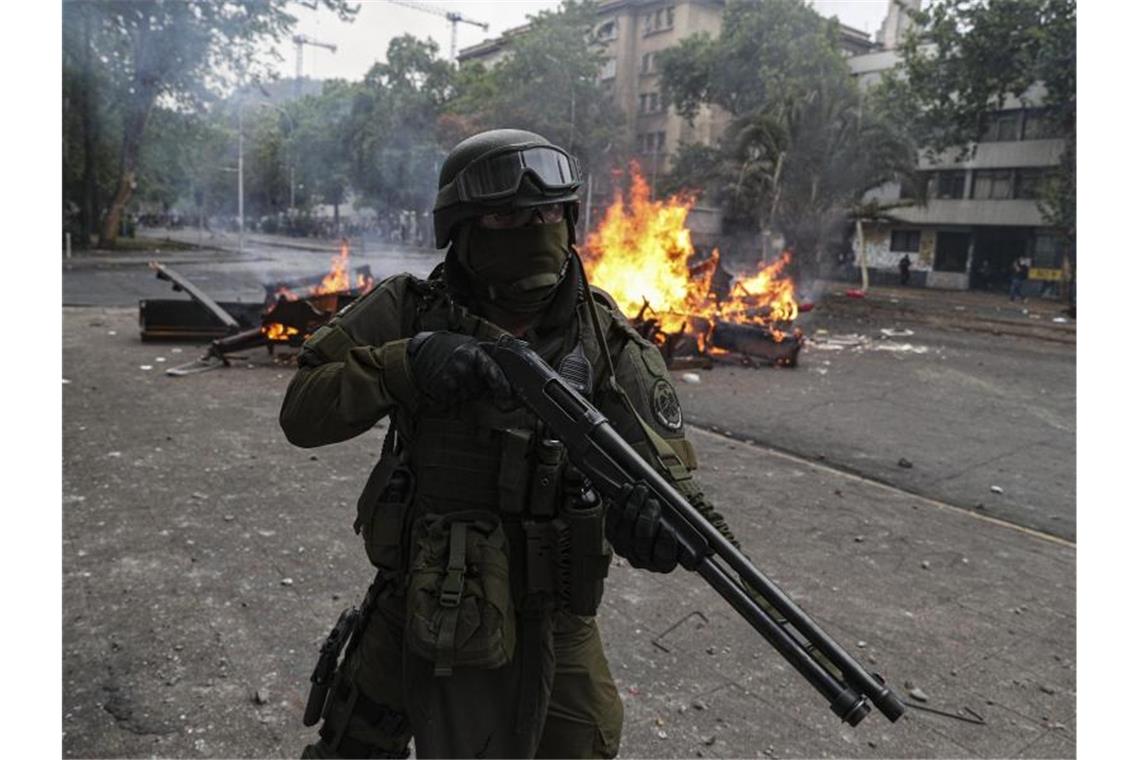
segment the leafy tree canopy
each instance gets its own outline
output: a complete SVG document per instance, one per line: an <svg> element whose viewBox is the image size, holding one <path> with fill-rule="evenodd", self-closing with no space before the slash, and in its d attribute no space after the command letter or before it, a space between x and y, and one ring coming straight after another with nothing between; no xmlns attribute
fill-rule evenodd
<svg viewBox="0 0 1140 760"><path fill-rule="evenodd" d="M459 96L449 110L451 137L458 139L481 129L508 127L532 130L573 152L587 167L598 162L622 140L623 117L599 76L605 59L602 46L596 43L594 28L597 21L597 3L593 0L565 0L556 11L543 11L530 18L527 29L506 39L507 57L488 70L480 66L467 67L460 73Z"/></svg>
<svg viewBox="0 0 1140 760"><path fill-rule="evenodd" d="M670 187L703 187L714 202L724 207L727 222L749 231L781 231L800 251L800 264L811 270L820 260L830 231L848 215L860 213L863 194L880 184L912 174L917 153L908 136L861 96L839 51L836 22L823 19L801 0L766 0L762 3L728 2L719 38L698 35L661 54L663 89L681 113L692 118L703 105L723 108L731 117L723 135L715 147L683 146L667 178Z"/></svg>
<svg viewBox="0 0 1140 760"><path fill-rule="evenodd" d="M850 78L838 47L839 30L837 21L824 19L801 0L781 0L759 3L742 0L729 0L725 8L720 35L715 39L704 33L687 38L679 45L664 51L659 56L664 94L681 114L691 119L702 104L715 104L736 117L761 111L801 95L809 84Z"/></svg>
<svg viewBox="0 0 1140 760"><path fill-rule="evenodd" d="M100 240L110 245L116 237L123 208L137 185L136 174L148 120L159 97L186 107L198 105L238 79L264 73L266 62L260 60L259 42L279 39L296 23L286 0L191 2L164 2L160 0L72 0L64 5L65 36L72 40L82 40L82 45L91 47L109 84L109 95L123 114L118 187L104 220ZM350 19L356 10L344 0L318 0L345 20Z"/></svg>
<svg viewBox="0 0 1140 760"><path fill-rule="evenodd" d="M386 62L375 64L355 90L349 109L339 128L348 158L347 177L369 202L381 208L429 210L434 199L439 164L443 157L437 130L440 114L454 94L454 70L448 62L440 58L437 43L404 35L390 41Z"/></svg>

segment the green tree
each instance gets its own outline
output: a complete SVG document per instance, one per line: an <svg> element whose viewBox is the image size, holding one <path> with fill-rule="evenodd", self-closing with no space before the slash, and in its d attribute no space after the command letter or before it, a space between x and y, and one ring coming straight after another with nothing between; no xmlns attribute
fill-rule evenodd
<svg viewBox="0 0 1140 760"><path fill-rule="evenodd" d="M347 199L351 166L348 126L354 102L361 90L361 85L340 80L325 82L319 95L306 97L290 105L293 131L288 140L286 159L295 166L293 183L304 188L303 197L332 205L334 209L334 224L339 228L340 207Z"/></svg>
<svg viewBox="0 0 1140 760"><path fill-rule="evenodd" d="M924 11L910 13L917 30L901 45L902 66L883 81L882 100L892 106L899 121L912 125L914 136L932 158L953 150L959 159L970 156L986 127L986 116L1011 100L1026 102L1035 85L1044 85L1043 102L1067 143L1058 171L1048 183L1040 206L1048 221L1075 238L1076 94L1076 35L1075 0L934 0Z"/></svg>
<svg viewBox="0 0 1140 760"><path fill-rule="evenodd" d="M159 0L71 0L64 5L65 25L84 29L99 67L105 72L109 86L107 94L121 114L121 135L115 192L102 223L101 244L114 244L122 212L138 184L139 159L147 132L148 121L159 99L188 108L197 106L236 79L263 71L261 42L280 39L297 21L287 10L287 0L259 0L255 3L224 0L206 3L166 2ZM319 0L346 20L355 12L345 0Z"/></svg>
<svg viewBox="0 0 1140 760"><path fill-rule="evenodd" d="M87 247L97 229L101 200L113 192L114 182L117 114L103 93L112 90L108 75L100 63L96 49L101 29L92 4L74 2L66 4L63 19L63 190L65 210L65 224L74 235L77 247Z"/></svg>
<svg viewBox="0 0 1140 760"><path fill-rule="evenodd" d="M599 75L605 61L604 48L596 41L597 3L592 0L564 0L556 11L544 11L529 17L527 29L506 38L506 57L488 71L479 65L461 72L458 84L459 93L449 109L449 124L455 127L455 140L480 129L508 127L535 131L576 155L586 168L600 165L606 153L619 154L624 136L625 119Z"/></svg>
<svg viewBox="0 0 1140 760"><path fill-rule="evenodd" d="M837 22L824 20L801 0L766 0L762 3L728 2L720 37L694 36L661 54L663 90L680 113L692 120L701 106L718 106L732 116L722 139L713 147L682 146L666 184L673 189L700 188L724 209L727 225L745 230L781 232L799 253L798 265L812 271L820 265L829 233L847 218L860 213L865 192L888 181L913 174L917 152L903 132L859 92L839 51Z"/></svg>
<svg viewBox="0 0 1140 760"><path fill-rule="evenodd" d="M374 65L354 91L347 113L342 122L342 138L349 162L343 175L377 209L405 209L430 210L436 190L436 179L443 154L439 136L440 116L453 93L454 69L448 62L438 57L439 50L435 43L404 35L390 41L386 61Z"/></svg>
<svg viewBox="0 0 1140 760"><path fill-rule="evenodd" d="M663 94L683 116L692 119L702 104L715 104L735 117L758 113L801 96L816 83L851 78L838 48L839 32L838 20L824 20L802 0L766 0L760 3L743 0L730 0L726 3L720 35L715 38L703 33L686 38L680 44L661 53L658 59L662 75Z"/></svg>

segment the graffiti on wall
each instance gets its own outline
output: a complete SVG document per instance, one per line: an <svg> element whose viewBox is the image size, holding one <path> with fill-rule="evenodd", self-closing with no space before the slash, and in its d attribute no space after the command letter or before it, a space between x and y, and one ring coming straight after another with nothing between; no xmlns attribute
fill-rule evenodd
<svg viewBox="0 0 1140 760"><path fill-rule="evenodd" d="M923 229L921 233L918 257L914 269L929 270L933 268L934 257L935 253L936 230Z"/></svg>
<svg viewBox="0 0 1140 760"><path fill-rule="evenodd" d="M891 228L865 225L864 230L864 247L868 268L897 270L900 259L906 254L900 251L891 251ZM934 230L922 230L918 253L909 253L912 271L924 271L933 269L935 240L936 234ZM856 238L852 243L855 265L859 266L861 261Z"/></svg>

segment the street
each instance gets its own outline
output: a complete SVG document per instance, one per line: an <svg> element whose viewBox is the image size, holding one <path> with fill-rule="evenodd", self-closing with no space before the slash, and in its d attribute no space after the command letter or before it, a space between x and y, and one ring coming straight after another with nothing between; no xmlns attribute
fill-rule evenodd
<svg viewBox="0 0 1140 760"><path fill-rule="evenodd" d="M707 490L757 564L843 644L915 706L894 726L875 714L855 729L842 725L813 690L692 574L651 575L620 565L612 569L600 624L626 711L622 757L1072 757L1075 753L1075 345L1069 325L1051 325L1056 304L1033 304L1038 319L1009 327L981 316L989 302L970 308L851 303L826 293L800 322L809 340L795 369L733 367L673 372ZM64 751L66 756L296 756L309 735L299 722L316 647L343 607L358 602L371 574L351 524L357 494L380 446L381 430L320 450L296 450L285 441L275 418L293 367L261 350L248 353L231 368L179 379L161 373L200 354L201 345L139 342L137 298L180 298L146 268L147 258L159 258L220 300L260 300L262 282L325 272L334 247L301 250L253 240L244 255L205 250L85 255L64 261ZM425 275L440 258L433 250L367 248L352 264L368 263L378 278L401 270Z"/></svg>

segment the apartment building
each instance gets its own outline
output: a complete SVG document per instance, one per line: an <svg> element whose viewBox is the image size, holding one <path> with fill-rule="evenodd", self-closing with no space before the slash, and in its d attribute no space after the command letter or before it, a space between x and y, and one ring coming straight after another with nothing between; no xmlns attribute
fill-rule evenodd
<svg viewBox="0 0 1140 760"><path fill-rule="evenodd" d="M1047 224L1037 202L1047 172L1059 165L1065 142L1042 109L1044 91L1036 86L1022 99L1010 99L988 115L983 136L967 159L958 162L956 150L932 159L922 155L918 165L927 189L927 203L890 210L891 221L864 226L865 251L856 251L856 260L865 255L874 280L897 282L899 259L910 257L912 284L951 289L1006 289L1014 262L1025 256L1032 260L1027 293L1057 292L1070 256L1065 239ZM895 50L883 50L849 59L849 64L861 87L870 87L901 60ZM878 189L869 195L891 205L915 196L914 190L894 183Z"/></svg>
<svg viewBox="0 0 1140 760"><path fill-rule="evenodd" d="M651 181L656 174L667 170L670 157L681 144L693 142L711 145L719 138L729 122L728 114L715 107L703 107L691 123L666 106L663 98L658 61L658 54L688 36L703 32L715 37L720 33L725 0L604 0L599 4L595 36L604 47L606 60L599 76L602 85L613 92L615 103L628 115L629 141ZM525 30L525 26L509 30L500 37L460 50L458 57L459 64L478 62L491 67L508 54L510 38ZM841 45L846 55L866 53L876 46L868 34L842 25Z"/></svg>

